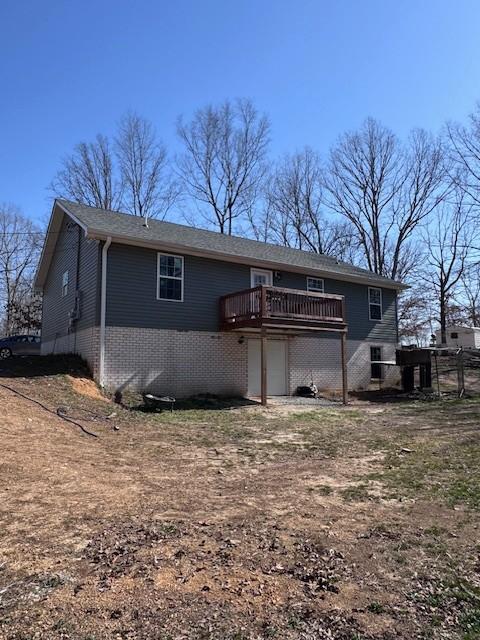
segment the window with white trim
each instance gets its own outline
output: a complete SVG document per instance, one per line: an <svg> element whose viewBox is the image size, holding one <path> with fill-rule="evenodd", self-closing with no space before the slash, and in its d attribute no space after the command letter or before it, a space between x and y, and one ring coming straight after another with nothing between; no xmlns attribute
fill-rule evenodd
<svg viewBox="0 0 480 640"><path fill-rule="evenodd" d="M157 299L181 302L183 301L184 273L184 261L183 256L161 253L157 253Z"/></svg>
<svg viewBox="0 0 480 640"><path fill-rule="evenodd" d="M371 379L382 380L383 378L383 368L381 363L382 357L382 348L378 346L371 346L370 349L371 371Z"/></svg>
<svg viewBox="0 0 480 640"><path fill-rule="evenodd" d="M273 282L273 275L272 271L263 269L259 269L251 268L251 288L256 287L262 285L268 286L272 286Z"/></svg>
<svg viewBox="0 0 480 640"><path fill-rule="evenodd" d="M382 290L379 288L369 287L368 291L369 299L369 320L382 320Z"/></svg>
<svg viewBox="0 0 480 640"><path fill-rule="evenodd" d="M324 293L324 280L319 278L313 277L307 277L307 291L318 292Z"/></svg>
<svg viewBox="0 0 480 640"><path fill-rule="evenodd" d="M62 284L61 293L62 297L63 297L67 296L68 292L69 278L69 273L70 272L66 271L63 273L62 280Z"/></svg>

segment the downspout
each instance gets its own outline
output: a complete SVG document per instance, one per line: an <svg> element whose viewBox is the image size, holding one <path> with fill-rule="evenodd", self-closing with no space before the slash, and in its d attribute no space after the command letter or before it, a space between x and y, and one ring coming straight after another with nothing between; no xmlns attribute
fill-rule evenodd
<svg viewBox="0 0 480 640"><path fill-rule="evenodd" d="M104 388L105 353L106 321L106 309L107 287L107 258L108 250L113 239L109 236L102 247L102 259L101 282L101 294L100 317L100 342L99 365L99 385Z"/></svg>
<svg viewBox="0 0 480 640"><path fill-rule="evenodd" d="M75 294L74 311L78 311L80 300L79 302L80 288L79 277L80 271L81 249L81 236L82 230L80 226L77 226L78 230L77 243L76 272L75 279ZM74 351L76 354L77 342L77 320L74 320L73 324L74 338Z"/></svg>

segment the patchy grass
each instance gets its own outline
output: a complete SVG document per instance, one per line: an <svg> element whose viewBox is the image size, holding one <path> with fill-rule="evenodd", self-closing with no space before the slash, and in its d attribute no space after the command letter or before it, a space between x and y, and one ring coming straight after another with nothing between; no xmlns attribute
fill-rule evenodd
<svg viewBox="0 0 480 640"><path fill-rule="evenodd" d="M458 629L463 640L477 640L480 632L480 588L454 574L437 580L430 580L426 577L422 579L420 590L410 595L417 604L428 607L436 613L436 619L439 623L443 615L447 614L456 618Z"/></svg>
<svg viewBox="0 0 480 640"><path fill-rule="evenodd" d="M356 501L364 502L365 501L378 499L369 491L369 487L368 483L361 483L359 484L350 486L340 491L340 493L344 499L351 502Z"/></svg>
<svg viewBox="0 0 480 640"><path fill-rule="evenodd" d="M331 495L333 492L333 488L329 485L323 484L315 488L318 491L319 495L326 496Z"/></svg>
<svg viewBox="0 0 480 640"><path fill-rule="evenodd" d="M124 398L125 407L108 403L72 360L38 362L38 371L16 362L9 377L3 368L3 381L50 407L54 415L0 387L2 422L0 432L0 638L4 640L160 640L262 640L266 638L354 640L474 640L480 635L479 546L480 404L477 398L464 401L360 404L348 409L324 407L312 410L264 408L234 399L197 398L177 407L175 412L149 413L135 409L139 398ZM99 436L94 440L54 414L59 406Z"/></svg>
<svg viewBox="0 0 480 640"><path fill-rule="evenodd" d="M382 604L378 602L374 601L367 606L367 610L372 613L377 614L381 614L385 613L385 606Z"/></svg>
<svg viewBox="0 0 480 640"><path fill-rule="evenodd" d="M404 497L417 498L422 495L442 500L450 506L463 505L473 510L480 510L480 484L477 480L480 476L480 445L468 438L464 441L455 441L448 443L420 443L415 450L408 454L393 452L389 453L384 462L385 471L369 475L371 479L380 480L387 490L387 498L400 498Z"/></svg>

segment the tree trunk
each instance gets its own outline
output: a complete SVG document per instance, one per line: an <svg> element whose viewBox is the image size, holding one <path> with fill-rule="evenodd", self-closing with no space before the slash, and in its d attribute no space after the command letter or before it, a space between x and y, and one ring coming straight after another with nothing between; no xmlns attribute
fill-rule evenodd
<svg viewBox="0 0 480 640"><path fill-rule="evenodd" d="M445 347L447 343L446 330L446 297L445 292L441 289L439 303L440 301L440 317L441 339L441 345Z"/></svg>

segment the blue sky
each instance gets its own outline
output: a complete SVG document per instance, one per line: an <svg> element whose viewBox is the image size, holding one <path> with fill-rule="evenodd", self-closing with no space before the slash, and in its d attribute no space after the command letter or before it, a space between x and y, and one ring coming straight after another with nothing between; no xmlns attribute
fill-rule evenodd
<svg viewBox="0 0 480 640"><path fill-rule="evenodd" d="M251 97L261 111L268 112L272 125L272 156L309 145L325 154L330 144L345 130L355 128L368 116L375 116L402 136L417 125L438 131L446 119L464 119L480 96L480 2L474 0L209 0L143 1L105 0L59 1L1 0L0 13L0 200L18 204L31 218L44 218L52 203L46 188L58 168L60 159L77 142L93 138L97 132L111 134L122 114L130 108L151 119L173 154L176 150L175 123L178 114L188 116L198 107L230 97Z"/></svg>

